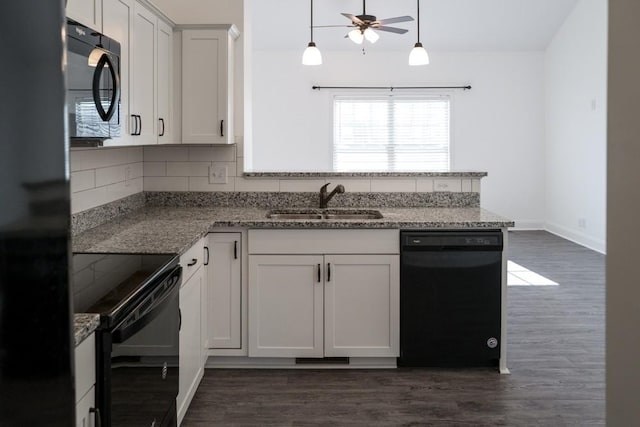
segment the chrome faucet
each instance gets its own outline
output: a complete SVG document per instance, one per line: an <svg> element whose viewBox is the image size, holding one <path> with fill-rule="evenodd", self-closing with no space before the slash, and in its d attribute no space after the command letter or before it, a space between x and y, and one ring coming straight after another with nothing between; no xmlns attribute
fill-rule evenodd
<svg viewBox="0 0 640 427"><path fill-rule="evenodd" d="M344 193L345 189L343 185L340 184L335 187L331 193L327 194L327 188L330 184L329 182L321 187L320 192L320 208L323 209L327 208L327 204L336 193Z"/></svg>

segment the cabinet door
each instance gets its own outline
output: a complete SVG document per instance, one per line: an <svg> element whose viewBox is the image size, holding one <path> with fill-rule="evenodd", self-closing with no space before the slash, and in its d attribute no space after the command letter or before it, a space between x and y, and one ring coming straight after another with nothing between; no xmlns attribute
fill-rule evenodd
<svg viewBox="0 0 640 427"><path fill-rule="evenodd" d="M179 366L179 390L177 401L178 419L180 423L185 414L202 377L203 373L201 338L201 307L200 303L202 286L204 285L204 270L201 266L180 288L180 302L181 324L179 339L179 349L180 353Z"/></svg>
<svg viewBox="0 0 640 427"><path fill-rule="evenodd" d="M121 46L120 65L120 80L121 84L120 101L120 137L112 139L107 145L128 145L133 143L131 134L130 123L130 65L131 61L130 50L130 37L133 29L134 5L134 0L104 0L103 5L103 33L119 42Z"/></svg>
<svg viewBox="0 0 640 427"><path fill-rule="evenodd" d="M323 300L322 269L323 257L316 255L251 255L249 259L249 357L323 357Z"/></svg>
<svg viewBox="0 0 640 427"><path fill-rule="evenodd" d="M213 233L209 235L210 265L208 272L208 322L209 344L210 348L223 349L239 349L241 345L241 239L241 233Z"/></svg>
<svg viewBox="0 0 640 427"><path fill-rule="evenodd" d="M173 44L173 32L171 27L159 19L157 30L157 111L158 143L170 143L174 142L172 137L173 133L172 124L172 89L173 83L171 70L173 66L172 54Z"/></svg>
<svg viewBox="0 0 640 427"><path fill-rule="evenodd" d="M102 0L68 0L66 7L66 16L99 32L103 32L102 21Z"/></svg>
<svg viewBox="0 0 640 427"><path fill-rule="evenodd" d="M399 257L395 255L326 255L325 260L326 275L325 280L325 357L397 357L399 353Z"/></svg>
<svg viewBox="0 0 640 427"><path fill-rule="evenodd" d="M131 49L131 91L130 128L133 133L139 133L133 140L135 144L157 144L156 97L156 76L155 72L156 56L156 31L157 19L155 15L139 3L135 2L134 7L134 13ZM137 120L133 115L138 115Z"/></svg>
<svg viewBox="0 0 640 427"><path fill-rule="evenodd" d="M96 419L97 413L95 410L95 387L92 386L90 390L76 403L76 427L93 427L101 425Z"/></svg>
<svg viewBox="0 0 640 427"><path fill-rule="evenodd" d="M228 143L233 130L229 124L228 97L229 72L228 67L228 32L221 30L185 30L182 34L182 80L183 84L182 105L182 143Z"/></svg>

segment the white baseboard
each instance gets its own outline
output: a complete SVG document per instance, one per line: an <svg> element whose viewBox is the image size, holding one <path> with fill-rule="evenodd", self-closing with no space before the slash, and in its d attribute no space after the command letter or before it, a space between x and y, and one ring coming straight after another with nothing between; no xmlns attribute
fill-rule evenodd
<svg viewBox="0 0 640 427"><path fill-rule="evenodd" d="M584 233L570 229L566 227L554 223L546 222L544 229L547 231L558 236L595 251L606 255L606 242L600 239L596 239Z"/></svg>

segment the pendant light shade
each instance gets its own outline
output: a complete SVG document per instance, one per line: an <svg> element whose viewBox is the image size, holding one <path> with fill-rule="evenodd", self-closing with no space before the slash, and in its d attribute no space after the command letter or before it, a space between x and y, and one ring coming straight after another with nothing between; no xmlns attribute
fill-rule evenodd
<svg viewBox="0 0 640 427"><path fill-rule="evenodd" d="M310 20L311 24L310 27L310 41L308 45L303 54L302 61L302 65L318 65L322 64L322 58L320 50L316 46L313 40L313 0L310 0Z"/></svg>
<svg viewBox="0 0 640 427"><path fill-rule="evenodd" d="M355 43L358 44L362 44L364 40L364 36L362 32L358 29L354 29L348 33L349 38Z"/></svg>
<svg viewBox="0 0 640 427"><path fill-rule="evenodd" d="M303 54L302 61L303 65L322 65L322 58L320 50L316 46L314 42L309 42L308 46L305 50Z"/></svg>
<svg viewBox="0 0 640 427"><path fill-rule="evenodd" d="M427 52L420 42L417 42L412 50L411 50L409 58L409 65L413 66L424 65L429 64L429 57Z"/></svg>
<svg viewBox="0 0 640 427"><path fill-rule="evenodd" d="M371 44L375 43L380 37L373 29L369 28L367 28L364 32L364 38L366 38Z"/></svg>
<svg viewBox="0 0 640 427"><path fill-rule="evenodd" d="M419 0L417 0L417 41L414 46L410 53L409 60L409 65L412 66L426 65L429 64L429 57L427 52L420 41L420 15Z"/></svg>

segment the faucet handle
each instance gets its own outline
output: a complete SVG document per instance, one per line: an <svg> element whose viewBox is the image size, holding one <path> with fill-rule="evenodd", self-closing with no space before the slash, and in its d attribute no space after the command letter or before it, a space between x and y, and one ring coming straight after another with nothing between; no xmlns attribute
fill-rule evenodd
<svg viewBox="0 0 640 427"><path fill-rule="evenodd" d="M332 183L327 183L323 185L322 184L320 191L323 192L321 191L326 191L327 187Z"/></svg>

